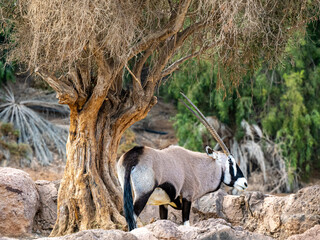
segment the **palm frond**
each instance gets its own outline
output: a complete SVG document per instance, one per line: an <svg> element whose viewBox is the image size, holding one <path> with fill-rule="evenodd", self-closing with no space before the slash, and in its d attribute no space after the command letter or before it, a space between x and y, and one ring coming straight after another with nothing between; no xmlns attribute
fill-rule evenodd
<svg viewBox="0 0 320 240"><path fill-rule="evenodd" d="M30 108L54 109L58 112L67 114L67 110L56 102L50 102L38 100L29 100L17 101L10 86L5 86L1 89L0 110L0 120L4 122L10 122L20 131L18 142L28 143L33 149L36 157L41 164L46 165L53 161L53 151L50 146L56 150L60 157L65 158L66 151L65 148L67 137L67 130L59 127L53 124L39 115L39 114Z"/></svg>

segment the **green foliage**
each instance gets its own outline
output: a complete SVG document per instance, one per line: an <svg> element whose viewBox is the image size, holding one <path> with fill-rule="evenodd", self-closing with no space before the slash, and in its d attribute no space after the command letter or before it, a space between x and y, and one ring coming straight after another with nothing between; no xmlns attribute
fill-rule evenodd
<svg viewBox="0 0 320 240"><path fill-rule="evenodd" d="M296 173L302 172L300 176L306 179L310 176L310 170L312 166L320 167L320 106L319 102L320 82L320 24L316 21L308 30L309 35L305 39L298 32L286 48L286 57L280 65L271 70L264 64L255 72L251 78L247 76L243 80L239 88L235 89L226 82L222 88L216 89L221 83L218 77L222 74L216 71L217 67L206 61L200 61L198 65L195 59L182 67L179 72L175 73L171 82L161 89L161 94L169 98L180 99L180 91L184 92L201 110L207 116L215 116L230 127L238 140L242 138L243 134L240 120L245 119L250 123L254 123L262 126L263 131L281 146L282 153L287 162L287 170L292 183ZM196 127L198 122L181 103L178 103L179 114L175 117L175 125L180 144L194 150L203 150L201 137Z"/></svg>
<svg viewBox="0 0 320 240"><path fill-rule="evenodd" d="M13 135L16 140L19 136L19 130L15 129L14 128L13 124L11 123L1 123L0 126L0 136L6 136L11 138Z"/></svg>
<svg viewBox="0 0 320 240"><path fill-rule="evenodd" d="M1 45L7 44L9 40L9 36L12 32L13 27L11 22L7 20L4 20L0 19L0 87L4 84L5 84L9 81L13 82L15 81L14 70L13 66L9 64L6 63L6 59L5 57L7 52L6 50L2 50L2 46Z"/></svg>
<svg viewBox="0 0 320 240"><path fill-rule="evenodd" d="M0 144L4 147L9 150L10 154L15 157L26 158L28 158L30 154L30 152L32 152L30 145L27 144L14 142L15 141L6 142L2 140L0 140Z"/></svg>
<svg viewBox="0 0 320 240"><path fill-rule="evenodd" d="M25 158L29 160L30 162L30 156L32 156L32 150L29 144L21 143L17 143L19 135L19 130L15 129L12 123L4 123L0 122L0 146L5 149L9 150L10 154L13 158Z"/></svg>

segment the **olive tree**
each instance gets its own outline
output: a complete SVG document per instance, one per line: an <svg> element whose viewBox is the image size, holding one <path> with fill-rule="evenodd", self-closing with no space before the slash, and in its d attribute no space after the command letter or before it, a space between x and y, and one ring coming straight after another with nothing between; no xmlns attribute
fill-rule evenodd
<svg viewBox="0 0 320 240"><path fill-rule="evenodd" d="M297 29L301 29L314 18L319 10L319 2L306 0L170 0L68 0L30 0L8 1L1 0L2 12L2 20L6 21L10 18L14 23L11 49L9 58L25 62L30 70L43 78L56 92L60 103L69 105L70 111L70 127L67 145L67 161L58 196L58 217L51 235L56 236L92 228L121 228L126 225L122 212L122 197L115 171L116 153L123 132L134 123L144 118L157 101L154 92L159 83L180 67L188 59L196 57L209 57L219 64L221 73L226 74L235 87L239 82L239 77L258 66L258 59L262 56L271 63L277 60L284 48L288 39Z"/></svg>

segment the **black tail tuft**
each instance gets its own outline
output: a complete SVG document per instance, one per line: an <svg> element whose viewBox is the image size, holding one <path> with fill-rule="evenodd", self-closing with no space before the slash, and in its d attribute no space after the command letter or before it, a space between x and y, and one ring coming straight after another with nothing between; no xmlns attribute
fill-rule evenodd
<svg viewBox="0 0 320 240"><path fill-rule="evenodd" d="M132 192L131 188L130 179L131 169L127 169L125 174L124 185L124 197L123 195L124 201L124 211L126 220L128 225L129 231L130 231L136 228L136 222L134 218L134 208L133 203Z"/></svg>

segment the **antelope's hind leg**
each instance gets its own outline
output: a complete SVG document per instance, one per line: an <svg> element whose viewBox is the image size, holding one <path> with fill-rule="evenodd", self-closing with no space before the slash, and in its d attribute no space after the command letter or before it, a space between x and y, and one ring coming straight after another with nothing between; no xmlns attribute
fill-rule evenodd
<svg viewBox="0 0 320 240"><path fill-rule="evenodd" d="M131 175L131 181L134 194L134 199L133 203L134 207L134 211L135 217L138 217L144 208L148 201L155 188L155 185L154 174L153 170L143 165L138 165L132 170Z"/></svg>
<svg viewBox="0 0 320 240"><path fill-rule="evenodd" d="M134 202L134 212L136 216L137 217L138 217L146 205L148 201L148 200L151 195L153 191L153 190L149 192L144 194L137 198Z"/></svg>

